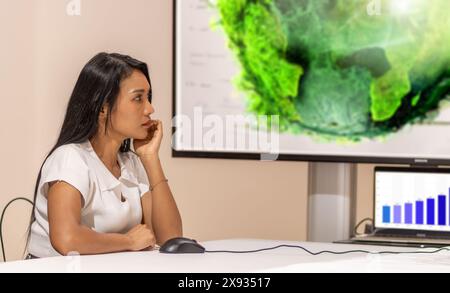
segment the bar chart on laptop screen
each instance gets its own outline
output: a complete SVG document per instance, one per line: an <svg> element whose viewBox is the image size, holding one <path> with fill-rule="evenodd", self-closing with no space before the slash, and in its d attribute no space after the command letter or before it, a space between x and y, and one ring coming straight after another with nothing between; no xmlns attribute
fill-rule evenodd
<svg viewBox="0 0 450 293"><path fill-rule="evenodd" d="M446 231L450 232L450 174L397 172L377 172L375 180L375 215L376 227L385 228L412 229L438 231Z"/></svg>

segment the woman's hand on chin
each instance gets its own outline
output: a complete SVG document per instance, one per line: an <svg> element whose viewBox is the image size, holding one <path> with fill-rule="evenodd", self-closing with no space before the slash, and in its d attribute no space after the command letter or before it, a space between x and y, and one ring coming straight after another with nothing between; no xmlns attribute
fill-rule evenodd
<svg viewBox="0 0 450 293"><path fill-rule="evenodd" d="M144 139L134 139L133 141L136 154L142 159L149 159L153 157L158 157L159 150L163 135L162 124L161 120L152 120L152 124L148 130L148 136Z"/></svg>

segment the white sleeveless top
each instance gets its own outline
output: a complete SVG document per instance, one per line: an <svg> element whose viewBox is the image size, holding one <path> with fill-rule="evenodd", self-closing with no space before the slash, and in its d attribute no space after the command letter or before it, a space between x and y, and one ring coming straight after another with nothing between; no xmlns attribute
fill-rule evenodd
<svg viewBox="0 0 450 293"><path fill-rule="evenodd" d="M147 174L139 158L132 152L118 154L118 160L121 170L121 175L118 180L106 167L94 151L89 140L83 143L65 145L58 148L50 155L43 166L40 181L38 187L34 213L36 218L31 227L31 235L28 247L28 253L38 257L61 256L52 246L49 237L49 229L47 205L48 183L53 181L62 180L76 188L84 199L84 204L81 211L81 224L101 233L124 233L142 221L142 214L141 197L149 191L149 186ZM122 195L126 201L120 200Z"/></svg>

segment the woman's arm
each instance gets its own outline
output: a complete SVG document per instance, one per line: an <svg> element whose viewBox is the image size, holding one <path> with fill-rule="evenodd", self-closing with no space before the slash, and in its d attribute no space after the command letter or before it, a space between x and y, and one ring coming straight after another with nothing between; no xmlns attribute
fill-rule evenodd
<svg viewBox="0 0 450 293"><path fill-rule="evenodd" d="M82 197L80 192L70 184L63 181L58 183L51 183L48 194L48 214L51 244L60 254L65 255L71 252L76 252L82 255L89 254L98 254L132 250L141 250L150 246L154 245L155 241L153 234L145 225L138 225L125 234L103 233L96 232L85 226L81 225L81 219Z"/></svg>
<svg viewBox="0 0 450 293"><path fill-rule="evenodd" d="M162 122L159 120L152 120L152 126L149 130L148 135L146 139L133 141L135 150L145 169L151 187L156 187L151 191L144 195L142 200L144 219L147 219L146 223L151 223L156 236L156 240L157 244L161 245L169 239L182 236L182 224L181 217L169 186L167 182L163 182L165 177L158 154L163 135Z"/></svg>
<svg viewBox="0 0 450 293"><path fill-rule="evenodd" d="M168 184L165 180L165 176L158 155L140 158L148 176L148 179L151 186L158 184L153 191L149 192L143 196L142 203L144 216L147 225L152 226L156 236L156 241L159 246L169 239L182 236L182 222L180 214Z"/></svg>

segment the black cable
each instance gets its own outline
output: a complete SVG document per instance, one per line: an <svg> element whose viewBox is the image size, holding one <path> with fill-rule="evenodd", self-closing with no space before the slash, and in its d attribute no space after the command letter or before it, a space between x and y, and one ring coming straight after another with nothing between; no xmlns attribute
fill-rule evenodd
<svg viewBox="0 0 450 293"><path fill-rule="evenodd" d="M33 204L33 202L27 198L19 197L20 198L16 198L7 203L7 204L3 210L0 219L0 238L2 253L3 259L5 263L6 261L6 254L3 239L3 233L2 228L4 216L6 211L10 205L16 201L23 200L29 202L32 206Z"/></svg>
<svg viewBox="0 0 450 293"><path fill-rule="evenodd" d="M254 253L269 250L271 250L283 247L293 248L297 248L301 249L310 254L314 256L327 253L339 255L353 253L381 254L430 254L437 253L441 251L450 251L450 247L444 247L437 249L433 251L424 251L402 252L389 251L373 252L365 250L352 250L340 252L331 251L327 250L317 252L313 252L301 246L297 245L288 245L284 244L273 247L265 248L254 250L241 251L219 250L207 250L204 252L211 253L239 253L237 254L246 253Z"/></svg>
<svg viewBox="0 0 450 293"><path fill-rule="evenodd" d="M365 222L365 221L369 221L373 223L373 219L371 218L365 218L362 220L355 226L354 231L353 231L355 236L362 235L365 233L358 233L357 230L361 224ZM373 228L373 225L372 226Z"/></svg>

